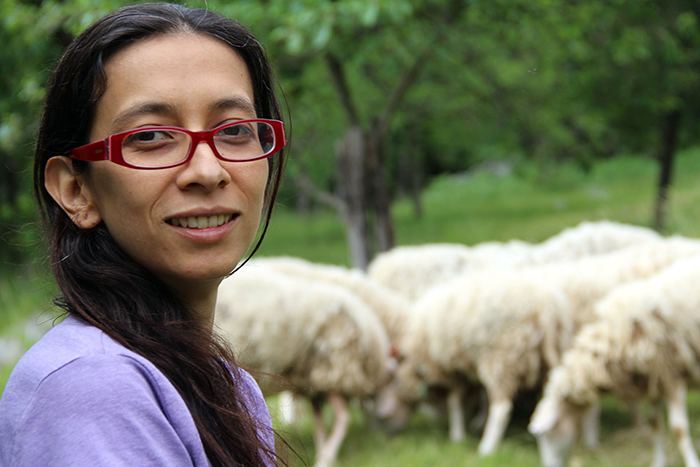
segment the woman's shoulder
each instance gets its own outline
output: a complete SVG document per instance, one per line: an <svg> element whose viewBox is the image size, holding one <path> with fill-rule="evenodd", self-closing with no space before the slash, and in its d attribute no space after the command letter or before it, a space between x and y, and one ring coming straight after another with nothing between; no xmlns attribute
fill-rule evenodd
<svg viewBox="0 0 700 467"><path fill-rule="evenodd" d="M17 400L21 413L18 420L20 424L34 413L39 414L62 411L67 414L81 412L93 412L102 416L132 409L143 409L156 399L160 383L149 368L136 359L128 355L95 352L79 355L54 367L51 371L38 373L36 377L27 379L26 384L16 387L9 383L6 390L8 403L13 403L13 396L19 394L23 399ZM19 367L20 377L25 376Z"/></svg>
<svg viewBox="0 0 700 467"><path fill-rule="evenodd" d="M49 331L23 355L10 376L3 399L20 393L25 396L34 392L48 380L59 381L63 379L63 375L79 372L110 375L110 370L116 366L140 368L148 379L158 379L162 376L148 360L129 350L110 338L102 331L74 317L68 317ZM91 384L103 384L96 377Z"/></svg>
<svg viewBox="0 0 700 467"><path fill-rule="evenodd" d="M147 427L146 438L164 437L153 442L158 449L197 452L201 443L188 410L172 385L150 362L107 337L102 331L73 318L69 318L50 331L24 355L13 372L0 402L0 440L0 459L21 459L22 446L31 446L33 440L50 438L63 441L67 447L83 438L97 444L109 439L109 446L117 446L139 434ZM109 451L98 455L107 457Z"/></svg>
<svg viewBox="0 0 700 467"><path fill-rule="evenodd" d="M67 400L62 402L70 402L69 394L79 394L81 400L85 401L96 398L132 397L140 392L134 389L138 386L156 398L166 401L177 393L171 383L150 361L113 340L102 331L76 318L69 317L53 328L25 353L11 374L0 402L0 411L6 418L19 417L21 412L45 393L55 401L61 400L58 396L65 395Z"/></svg>

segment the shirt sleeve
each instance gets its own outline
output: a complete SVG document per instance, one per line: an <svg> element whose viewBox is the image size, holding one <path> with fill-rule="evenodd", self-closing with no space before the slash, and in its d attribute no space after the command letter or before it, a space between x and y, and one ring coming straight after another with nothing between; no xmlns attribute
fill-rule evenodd
<svg viewBox="0 0 700 467"><path fill-rule="evenodd" d="M13 466L73 466L82 465L105 466L193 466L190 454L162 409L148 369L133 358L120 355L94 355L76 359L52 373L42 381L24 415L16 436L13 451Z"/></svg>

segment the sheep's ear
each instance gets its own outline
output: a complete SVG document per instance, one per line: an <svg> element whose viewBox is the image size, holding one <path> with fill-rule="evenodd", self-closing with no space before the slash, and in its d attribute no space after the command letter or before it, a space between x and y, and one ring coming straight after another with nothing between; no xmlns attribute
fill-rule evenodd
<svg viewBox="0 0 700 467"><path fill-rule="evenodd" d="M544 398L538 404L534 412L528 427L529 432L534 435L538 436L553 429L560 415L560 405L555 400Z"/></svg>

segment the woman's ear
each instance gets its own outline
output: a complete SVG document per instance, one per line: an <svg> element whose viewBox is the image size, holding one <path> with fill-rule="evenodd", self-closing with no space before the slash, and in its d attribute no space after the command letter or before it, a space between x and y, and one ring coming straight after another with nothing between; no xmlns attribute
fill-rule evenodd
<svg viewBox="0 0 700 467"><path fill-rule="evenodd" d="M89 229L98 225L102 219L98 208L94 202L93 194L86 182L84 176L76 171L70 158L63 156L56 156L49 159L45 168L45 188L58 205L63 209L76 226L82 229Z"/></svg>

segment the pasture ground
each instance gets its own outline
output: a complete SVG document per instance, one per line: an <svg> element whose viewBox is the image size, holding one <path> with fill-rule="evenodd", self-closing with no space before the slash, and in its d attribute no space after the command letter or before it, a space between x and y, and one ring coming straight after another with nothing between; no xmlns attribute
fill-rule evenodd
<svg viewBox="0 0 700 467"><path fill-rule="evenodd" d="M388 436L372 424L358 407L354 407L352 424L347 439L340 452L338 467L453 467L457 466L492 467L535 467L540 466L535 439L527 432L527 417L521 416L513 420L507 431L505 440L495 454L486 458L478 458L477 451L480 433L474 430L469 430L466 441L456 444L448 441L447 420L422 414L415 415L406 430L394 436ZM635 426L625 405L610 397L605 397L603 405L601 428L601 446L596 450L588 450L579 445L571 458L571 467L637 467L650 465L652 455L652 438L648 429ZM272 396L268 401L275 420L275 425L280 433L310 465L313 458L313 429L310 406L304 405L300 420L292 427L284 427L278 419L277 398ZM696 440L700 435L700 393L691 393L689 404L689 415L691 419L691 432ZM667 467L683 466L682 462L669 436L666 441ZM286 449L281 448L291 467L304 466L304 462ZM696 442L696 448L700 449L700 443Z"/></svg>

